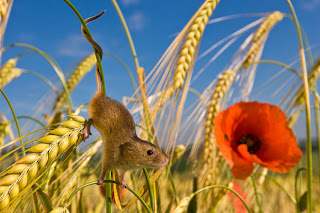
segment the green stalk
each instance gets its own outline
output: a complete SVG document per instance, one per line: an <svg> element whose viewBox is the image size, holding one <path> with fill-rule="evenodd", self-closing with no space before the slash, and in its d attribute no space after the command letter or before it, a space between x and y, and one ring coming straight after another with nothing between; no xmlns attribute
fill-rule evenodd
<svg viewBox="0 0 320 213"><path fill-rule="evenodd" d="M148 206L145 202L134 190L127 186L119 182L111 180L105 180L104 183L113 183L124 187L133 194L134 194L134 196L138 198L148 213L152 213L152 212ZM84 188L92 185L96 185L98 183L96 182L91 182L81 186L74 191L70 196L66 205L64 206L67 207L69 205L73 197L76 193Z"/></svg>
<svg viewBox="0 0 320 213"><path fill-rule="evenodd" d="M152 184L151 183L149 174L146 168L143 169L143 170L147 183L149 189L149 193L151 205L152 210L155 211L155 200L153 190Z"/></svg>
<svg viewBox="0 0 320 213"><path fill-rule="evenodd" d="M300 172L306 170L305 168L301 168L297 170L295 177L295 197L296 201L299 201L298 184L298 179ZM300 212L299 202L296 202L296 212Z"/></svg>
<svg viewBox="0 0 320 213"><path fill-rule="evenodd" d="M22 119L22 118L31 120L39 124L40 126L45 127L46 127L46 125L37 119L30 116L17 116L18 119ZM10 122L10 123L14 121L13 120L11 121Z"/></svg>
<svg viewBox="0 0 320 213"><path fill-rule="evenodd" d="M74 12L78 18L82 25L85 31L92 40L93 40L93 38L89 30L85 21L82 17L81 15L71 2L68 0L64 0L64 2L68 4L68 5ZM106 90L105 86L104 79L103 71L100 57L96 49L94 47L93 49L94 51L96 56L97 62L101 77L102 81L104 95L106 95Z"/></svg>
<svg viewBox="0 0 320 213"><path fill-rule="evenodd" d="M301 79L303 78L301 74L290 66L281 62L272 60L258 60L260 61L255 61L251 64L272 64L280 66L292 72L293 73Z"/></svg>
<svg viewBox="0 0 320 213"><path fill-rule="evenodd" d="M23 137L22 136L19 124L14 110L11 104L11 103L6 95L0 87L0 91L6 100L8 104L14 119L16 126L19 138ZM25 156L26 155L25 150L22 139L20 139L21 149L23 156Z"/></svg>
<svg viewBox="0 0 320 213"><path fill-rule="evenodd" d="M112 207L111 203L112 205L111 185L110 183L106 183L106 210L107 213L111 213L112 211ZM112 176L111 172L108 172L106 175L106 180L112 180Z"/></svg>
<svg viewBox="0 0 320 213"><path fill-rule="evenodd" d="M37 201L37 196L34 192L32 195L33 201L33 207L34 213L40 213L39 207Z"/></svg>
<svg viewBox="0 0 320 213"><path fill-rule="evenodd" d="M259 213L262 213L262 208L259 200L256 184L254 178L251 174L250 177L252 181L253 186L255 194L256 203L257 203L259 209Z"/></svg>
<svg viewBox="0 0 320 213"><path fill-rule="evenodd" d="M23 74L24 73L31 74L39 78L45 82L55 93L56 94L58 95L59 94L57 89L53 84L52 82L42 75L36 72L22 69Z"/></svg>
<svg viewBox="0 0 320 213"><path fill-rule="evenodd" d="M139 65L137 54L135 49L133 41L129 30L124 17L118 4L116 0L112 0L112 2L120 19L126 34L131 50L135 65L137 71L137 73L140 66ZM154 199L152 186L150 183L149 175L147 170L145 169L143 170L148 184L150 198L152 209L155 210L154 208L155 206L155 199ZM150 126L150 121L147 108L148 107L144 106L144 110L145 112L147 129L150 130L149 124Z"/></svg>
<svg viewBox="0 0 320 213"><path fill-rule="evenodd" d="M47 60L47 61L52 67L56 73L60 80L66 93L67 97L67 101L69 105L70 109L72 109L72 105L69 91L67 87L64 75L61 69L57 63L52 57L41 50L31 45L22 43L15 43L10 45L9 45L1 49L0 48L0 53L10 48L15 47L25 47L30 49L38 53Z"/></svg>
<svg viewBox="0 0 320 213"><path fill-rule="evenodd" d="M133 75L130 69L126 63L119 57L118 56L111 53L104 53L104 55L112 57L117 60L117 61L121 63L121 64L126 70L128 74L134 89L135 92L136 90L137 92L138 88ZM139 98L138 94L136 93L137 100Z"/></svg>
<svg viewBox="0 0 320 213"><path fill-rule="evenodd" d="M294 204L298 203L297 202L297 199L296 199L283 187L280 183L270 176L266 175L265 177L267 177L265 178L271 181L279 187L287 196L292 202Z"/></svg>
<svg viewBox="0 0 320 213"><path fill-rule="evenodd" d="M138 70L139 66L138 58L136 52L132 38L129 30L123 15L120 9L119 5L118 5L116 0L112 0L112 2L118 14L121 21L127 37L131 50L134 61L135 62L136 70Z"/></svg>
<svg viewBox="0 0 320 213"><path fill-rule="evenodd" d="M78 18L82 25L85 31L89 37L93 40L93 38L89 30L85 21L82 17L78 11L72 4L69 0L64 0L64 2L68 4L68 5L74 12ZM100 74L102 82L103 90L104 95L106 95L106 90L104 78L103 70L101 62L101 59L98 52L94 47L93 49L95 53ZM106 186L106 193L107 191L106 198L106 207L107 213L111 213L111 183L107 183ZM111 173L110 171L107 175L107 176L109 179L107 180L111 180Z"/></svg>
<svg viewBox="0 0 320 213"><path fill-rule="evenodd" d="M313 180L312 159L312 150L311 129L311 121L310 104L309 89L307 71L305 56L304 49L301 32L300 25L297 18L294 8L290 0L286 0L291 11L296 28L299 42L299 48L300 60L303 77L304 91L306 110L306 125L307 131L306 129L307 139L306 147L307 159L307 213L311 213L313 208L312 207L313 205L312 200Z"/></svg>

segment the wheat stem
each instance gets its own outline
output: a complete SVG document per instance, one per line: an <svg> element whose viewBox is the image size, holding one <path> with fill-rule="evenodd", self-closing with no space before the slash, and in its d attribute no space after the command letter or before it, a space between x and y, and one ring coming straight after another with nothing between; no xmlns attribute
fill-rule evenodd
<svg viewBox="0 0 320 213"><path fill-rule="evenodd" d="M133 41L129 30L124 17L118 4L116 0L112 0L112 2L120 19L126 34L131 50L134 61L135 62L136 70L138 70L140 66L139 65L137 54L135 49Z"/></svg>
<svg viewBox="0 0 320 213"><path fill-rule="evenodd" d="M59 79L62 84L65 91L67 95L67 101L69 105L69 106L72 110L72 104L70 98L70 94L66 85L66 83L64 75L61 69L57 63L52 57L41 50L31 45L22 43L15 43L5 47L0 50L0 53L10 48L15 47L25 47L30 49L36 52L46 59L47 61L52 67L56 73L59 78Z"/></svg>
<svg viewBox="0 0 320 213"><path fill-rule="evenodd" d="M310 213L313 211L312 208L313 204L312 200L313 182L312 156L312 150L311 129L311 120L310 105L309 88L307 70L305 56L304 49L301 32L300 25L297 18L294 8L290 0L286 0L289 7L291 11L294 21L297 32L299 43L299 51L301 67L303 76L304 92L305 100L306 112L306 128L307 140L306 144L307 162L307 189L308 187L307 196L307 207L308 213Z"/></svg>
<svg viewBox="0 0 320 213"><path fill-rule="evenodd" d="M10 109L15 122L19 138L22 136L21 131L16 115L14 110L9 99L8 98L1 88L0 87L0 91L6 100ZM22 139L20 139L21 149L23 156L27 155L25 154L25 150Z"/></svg>
<svg viewBox="0 0 320 213"><path fill-rule="evenodd" d="M251 174L250 177L251 178L254 190L255 197L256 201L257 204L259 209L259 213L262 213L262 209L259 199L258 195L257 188L254 178Z"/></svg>

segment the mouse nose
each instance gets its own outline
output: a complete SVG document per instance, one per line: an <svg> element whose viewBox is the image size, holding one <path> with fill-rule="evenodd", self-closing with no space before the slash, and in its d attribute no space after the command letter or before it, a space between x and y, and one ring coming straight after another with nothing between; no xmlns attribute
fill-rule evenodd
<svg viewBox="0 0 320 213"><path fill-rule="evenodd" d="M169 162L169 158L166 156L164 156L162 161L163 163L163 165L165 165Z"/></svg>

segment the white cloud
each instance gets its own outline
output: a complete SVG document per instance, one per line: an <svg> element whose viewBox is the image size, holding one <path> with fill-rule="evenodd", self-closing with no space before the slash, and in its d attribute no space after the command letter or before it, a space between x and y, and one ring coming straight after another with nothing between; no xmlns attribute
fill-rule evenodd
<svg viewBox="0 0 320 213"><path fill-rule="evenodd" d="M121 2L124 6L128 6L133 4L137 4L141 1L139 0L121 0Z"/></svg>
<svg viewBox="0 0 320 213"><path fill-rule="evenodd" d="M90 49L88 43L85 39L82 34L70 34L63 40L59 42L57 46L57 50L58 54L60 54L64 56L82 56L90 54L92 51L92 49Z"/></svg>
<svg viewBox="0 0 320 213"><path fill-rule="evenodd" d="M320 0L302 0L302 8L310 11L314 10L314 9L320 5Z"/></svg>
<svg viewBox="0 0 320 213"><path fill-rule="evenodd" d="M136 12L132 14L128 19L129 28L131 29L140 31L141 30L146 26L147 22L147 20L143 13L139 12Z"/></svg>

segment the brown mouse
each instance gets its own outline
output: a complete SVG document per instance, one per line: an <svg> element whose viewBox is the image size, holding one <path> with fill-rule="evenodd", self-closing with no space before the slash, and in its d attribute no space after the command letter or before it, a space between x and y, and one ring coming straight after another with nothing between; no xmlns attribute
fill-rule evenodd
<svg viewBox="0 0 320 213"><path fill-rule="evenodd" d="M88 109L88 113L90 117L83 132L83 141L91 135L90 128L91 124L99 131L103 139L102 162L102 169L101 174L98 180L99 185L103 183L106 172L108 172L116 169L125 170L143 168L155 168L165 166L168 162L168 158L164 152L158 147L147 141L142 140L137 136L134 121L131 114L121 103L106 96L103 94L102 80L98 66L97 64L95 70L97 85L97 91L96 93L89 103ZM98 51L100 58L102 58L102 48L90 38L82 27L82 33L90 44ZM98 15L87 19L86 22L87 23L101 16L103 12Z"/></svg>

